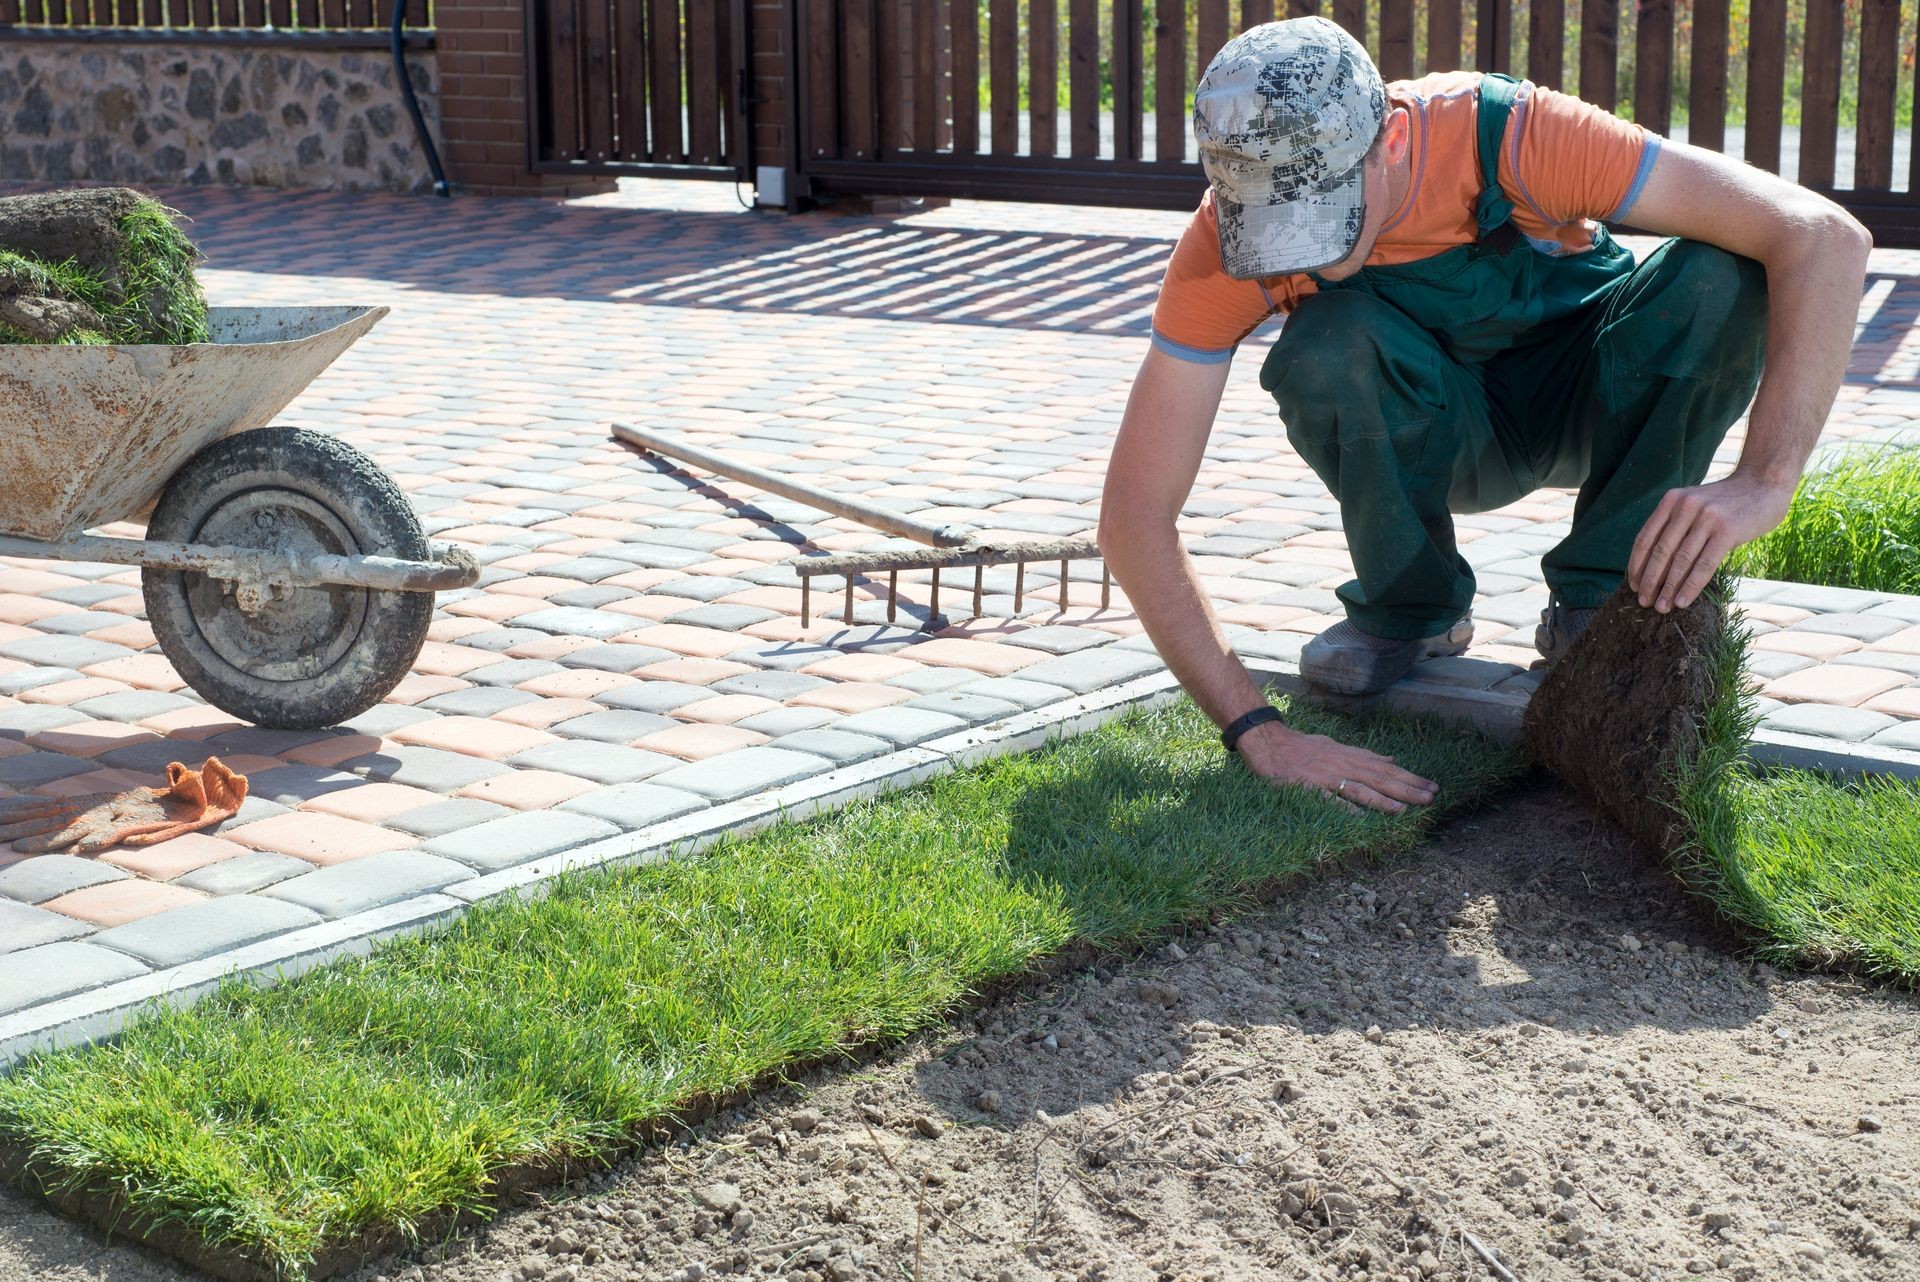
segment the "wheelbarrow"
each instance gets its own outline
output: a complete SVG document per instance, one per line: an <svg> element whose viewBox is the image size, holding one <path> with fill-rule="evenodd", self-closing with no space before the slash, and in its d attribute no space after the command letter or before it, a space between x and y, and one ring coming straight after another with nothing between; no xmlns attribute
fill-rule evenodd
<svg viewBox="0 0 1920 1282"><path fill-rule="evenodd" d="M268 425L286 405L388 311L383 307L212 308L208 344L95 346L10 345L0 351L0 556L140 566L147 617L162 651L185 681L212 704L257 726L300 729L336 724L378 703L410 669L425 640L436 591L471 586L480 571L471 553L427 540L406 496L370 458L323 433ZM94 526L147 516L145 539L88 535Z"/></svg>

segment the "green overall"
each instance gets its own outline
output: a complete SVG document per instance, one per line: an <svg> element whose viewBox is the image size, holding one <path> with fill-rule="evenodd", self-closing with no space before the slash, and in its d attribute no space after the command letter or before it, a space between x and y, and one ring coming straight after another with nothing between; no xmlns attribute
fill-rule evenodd
<svg viewBox="0 0 1920 1282"><path fill-rule="evenodd" d="M1543 486L1579 488L1569 534L1541 559L1545 581L1566 607L1596 607L1620 584L1636 536L1667 490L1701 482L1721 441L1755 395L1765 351L1767 301L1764 269L1754 261L1697 241L1668 240L1639 264L1600 227L1591 250L1559 257L1540 252L1507 220L1512 208L1497 183L1497 154L1518 85L1511 77L1486 75L1479 90L1478 153L1485 184L1476 208L1478 241L1414 263L1366 267L1342 281L1313 278L1321 289L1293 311L1263 364L1261 384L1275 398L1291 443L1339 501L1356 577L1337 590L1354 624L1377 636L1407 640L1439 634L1468 612L1474 593L1473 571L1457 549L1450 513L1497 509Z"/></svg>

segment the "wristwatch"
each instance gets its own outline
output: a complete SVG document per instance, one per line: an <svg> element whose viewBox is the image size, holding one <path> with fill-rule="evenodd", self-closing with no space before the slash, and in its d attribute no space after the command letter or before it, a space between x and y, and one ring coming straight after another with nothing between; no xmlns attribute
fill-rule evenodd
<svg viewBox="0 0 1920 1282"><path fill-rule="evenodd" d="M1238 717L1222 732L1221 739L1226 750L1237 753L1237 741L1249 730L1261 724L1281 721L1282 717L1278 710L1270 705L1262 705Z"/></svg>

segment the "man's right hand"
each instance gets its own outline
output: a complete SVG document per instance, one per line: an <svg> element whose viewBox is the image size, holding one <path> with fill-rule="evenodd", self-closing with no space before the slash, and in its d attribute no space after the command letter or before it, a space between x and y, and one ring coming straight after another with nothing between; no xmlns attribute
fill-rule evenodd
<svg viewBox="0 0 1920 1282"><path fill-rule="evenodd" d="M1398 767L1393 759L1319 735L1307 735L1275 722L1255 727L1240 738L1237 747L1248 768L1264 779L1316 788L1353 805L1393 814L1401 813L1409 805L1429 805L1437 794L1437 784Z"/></svg>

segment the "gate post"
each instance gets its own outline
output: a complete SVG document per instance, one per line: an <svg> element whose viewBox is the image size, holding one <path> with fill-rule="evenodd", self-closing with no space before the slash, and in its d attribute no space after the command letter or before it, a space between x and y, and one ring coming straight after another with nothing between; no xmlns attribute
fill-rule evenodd
<svg viewBox="0 0 1920 1282"><path fill-rule="evenodd" d="M750 106L751 165L757 205L797 212L801 195L796 152L796 61L802 51L797 36L798 0L749 0L748 53L752 98Z"/></svg>
<svg viewBox="0 0 1920 1282"><path fill-rule="evenodd" d="M450 180L459 191L470 194L564 197L610 192L616 188L611 178L533 173L530 167L525 55L526 6L534 0L462 0L436 6L436 49L441 75L441 118Z"/></svg>

